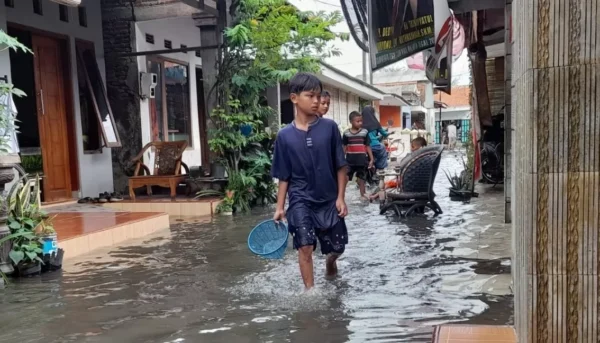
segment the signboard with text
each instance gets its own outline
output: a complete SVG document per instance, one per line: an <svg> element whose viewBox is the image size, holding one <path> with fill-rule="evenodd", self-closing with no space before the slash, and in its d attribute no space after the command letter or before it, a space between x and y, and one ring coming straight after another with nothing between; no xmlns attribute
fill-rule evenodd
<svg viewBox="0 0 600 343"><path fill-rule="evenodd" d="M369 42L370 46L371 66L372 70L377 70L406 58L416 53L434 47L434 0L370 0L369 5L369 13L370 37Z"/></svg>

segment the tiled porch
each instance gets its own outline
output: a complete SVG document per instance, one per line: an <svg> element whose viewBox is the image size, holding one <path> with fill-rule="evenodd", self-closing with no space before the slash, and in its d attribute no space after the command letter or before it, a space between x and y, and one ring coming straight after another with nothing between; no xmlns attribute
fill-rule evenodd
<svg viewBox="0 0 600 343"><path fill-rule="evenodd" d="M96 212L58 212L50 213L51 220L57 233L59 246L65 250L65 259L72 258L89 252L99 248L118 245L130 239L139 238L160 230L169 228L169 216L164 213L140 213L108 211L100 211Z"/></svg>
<svg viewBox="0 0 600 343"><path fill-rule="evenodd" d="M442 325L435 328L433 343L516 343L517 341L515 331L512 326L473 325Z"/></svg>
<svg viewBox="0 0 600 343"><path fill-rule="evenodd" d="M135 201L128 199L118 202L104 204L104 207L116 210L135 212L161 212L166 213L171 216L210 216L214 214L217 206L220 202L220 198L208 198L196 199L188 197L178 197L174 200L167 196L161 195L155 195L151 196L138 196Z"/></svg>

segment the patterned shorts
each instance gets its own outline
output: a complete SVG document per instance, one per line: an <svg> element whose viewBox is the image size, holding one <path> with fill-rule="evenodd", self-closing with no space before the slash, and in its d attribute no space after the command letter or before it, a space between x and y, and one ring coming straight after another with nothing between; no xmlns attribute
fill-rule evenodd
<svg viewBox="0 0 600 343"><path fill-rule="evenodd" d="M309 227L295 227L289 224L288 228L293 237L293 241L294 249L298 249L305 246L313 246L313 250L316 250L317 242L318 241L320 245L322 254L326 255L332 253L342 254L345 250L345 246L348 242L348 234L344 219L340 219L336 225L328 229L317 229Z"/></svg>

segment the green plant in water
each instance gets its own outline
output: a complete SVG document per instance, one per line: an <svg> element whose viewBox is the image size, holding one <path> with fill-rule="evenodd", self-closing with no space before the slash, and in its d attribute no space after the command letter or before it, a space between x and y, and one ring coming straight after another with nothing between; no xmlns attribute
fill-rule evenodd
<svg viewBox="0 0 600 343"><path fill-rule="evenodd" d="M234 202L234 192L232 191L226 191L224 197L219 205L218 205L216 209L217 213L229 213L233 212Z"/></svg>
<svg viewBox="0 0 600 343"><path fill-rule="evenodd" d="M464 169L458 174L455 173L451 175L448 171L444 171L445 174L451 185L451 190L459 192L464 192L469 191L471 187L469 175L467 165L462 157L461 159Z"/></svg>
<svg viewBox="0 0 600 343"><path fill-rule="evenodd" d="M55 233L54 229L50 221L47 220L47 214L39 209L39 205L37 202L40 186L39 176L36 177L32 192L31 184L25 174L10 190L9 195L10 211L7 222L9 228L11 232L13 247L9 254L14 265L32 263L37 261L43 263L39 256L42 252L42 243L40 237Z"/></svg>

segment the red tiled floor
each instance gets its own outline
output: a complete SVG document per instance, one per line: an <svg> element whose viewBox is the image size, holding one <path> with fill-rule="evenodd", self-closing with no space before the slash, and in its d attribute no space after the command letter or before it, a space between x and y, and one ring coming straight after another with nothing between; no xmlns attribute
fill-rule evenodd
<svg viewBox="0 0 600 343"><path fill-rule="evenodd" d="M478 342L485 343L516 343L517 341L515 332L512 326L471 325L443 325L436 328L434 335L434 343L474 343Z"/></svg>
<svg viewBox="0 0 600 343"><path fill-rule="evenodd" d="M50 213L50 217L58 236L58 240L64 240L104 230L125 224L133 223L142 220L162 215L161 213L145 212L89 212L85 213L77 212L65 212L61 213Z"/></svg>

